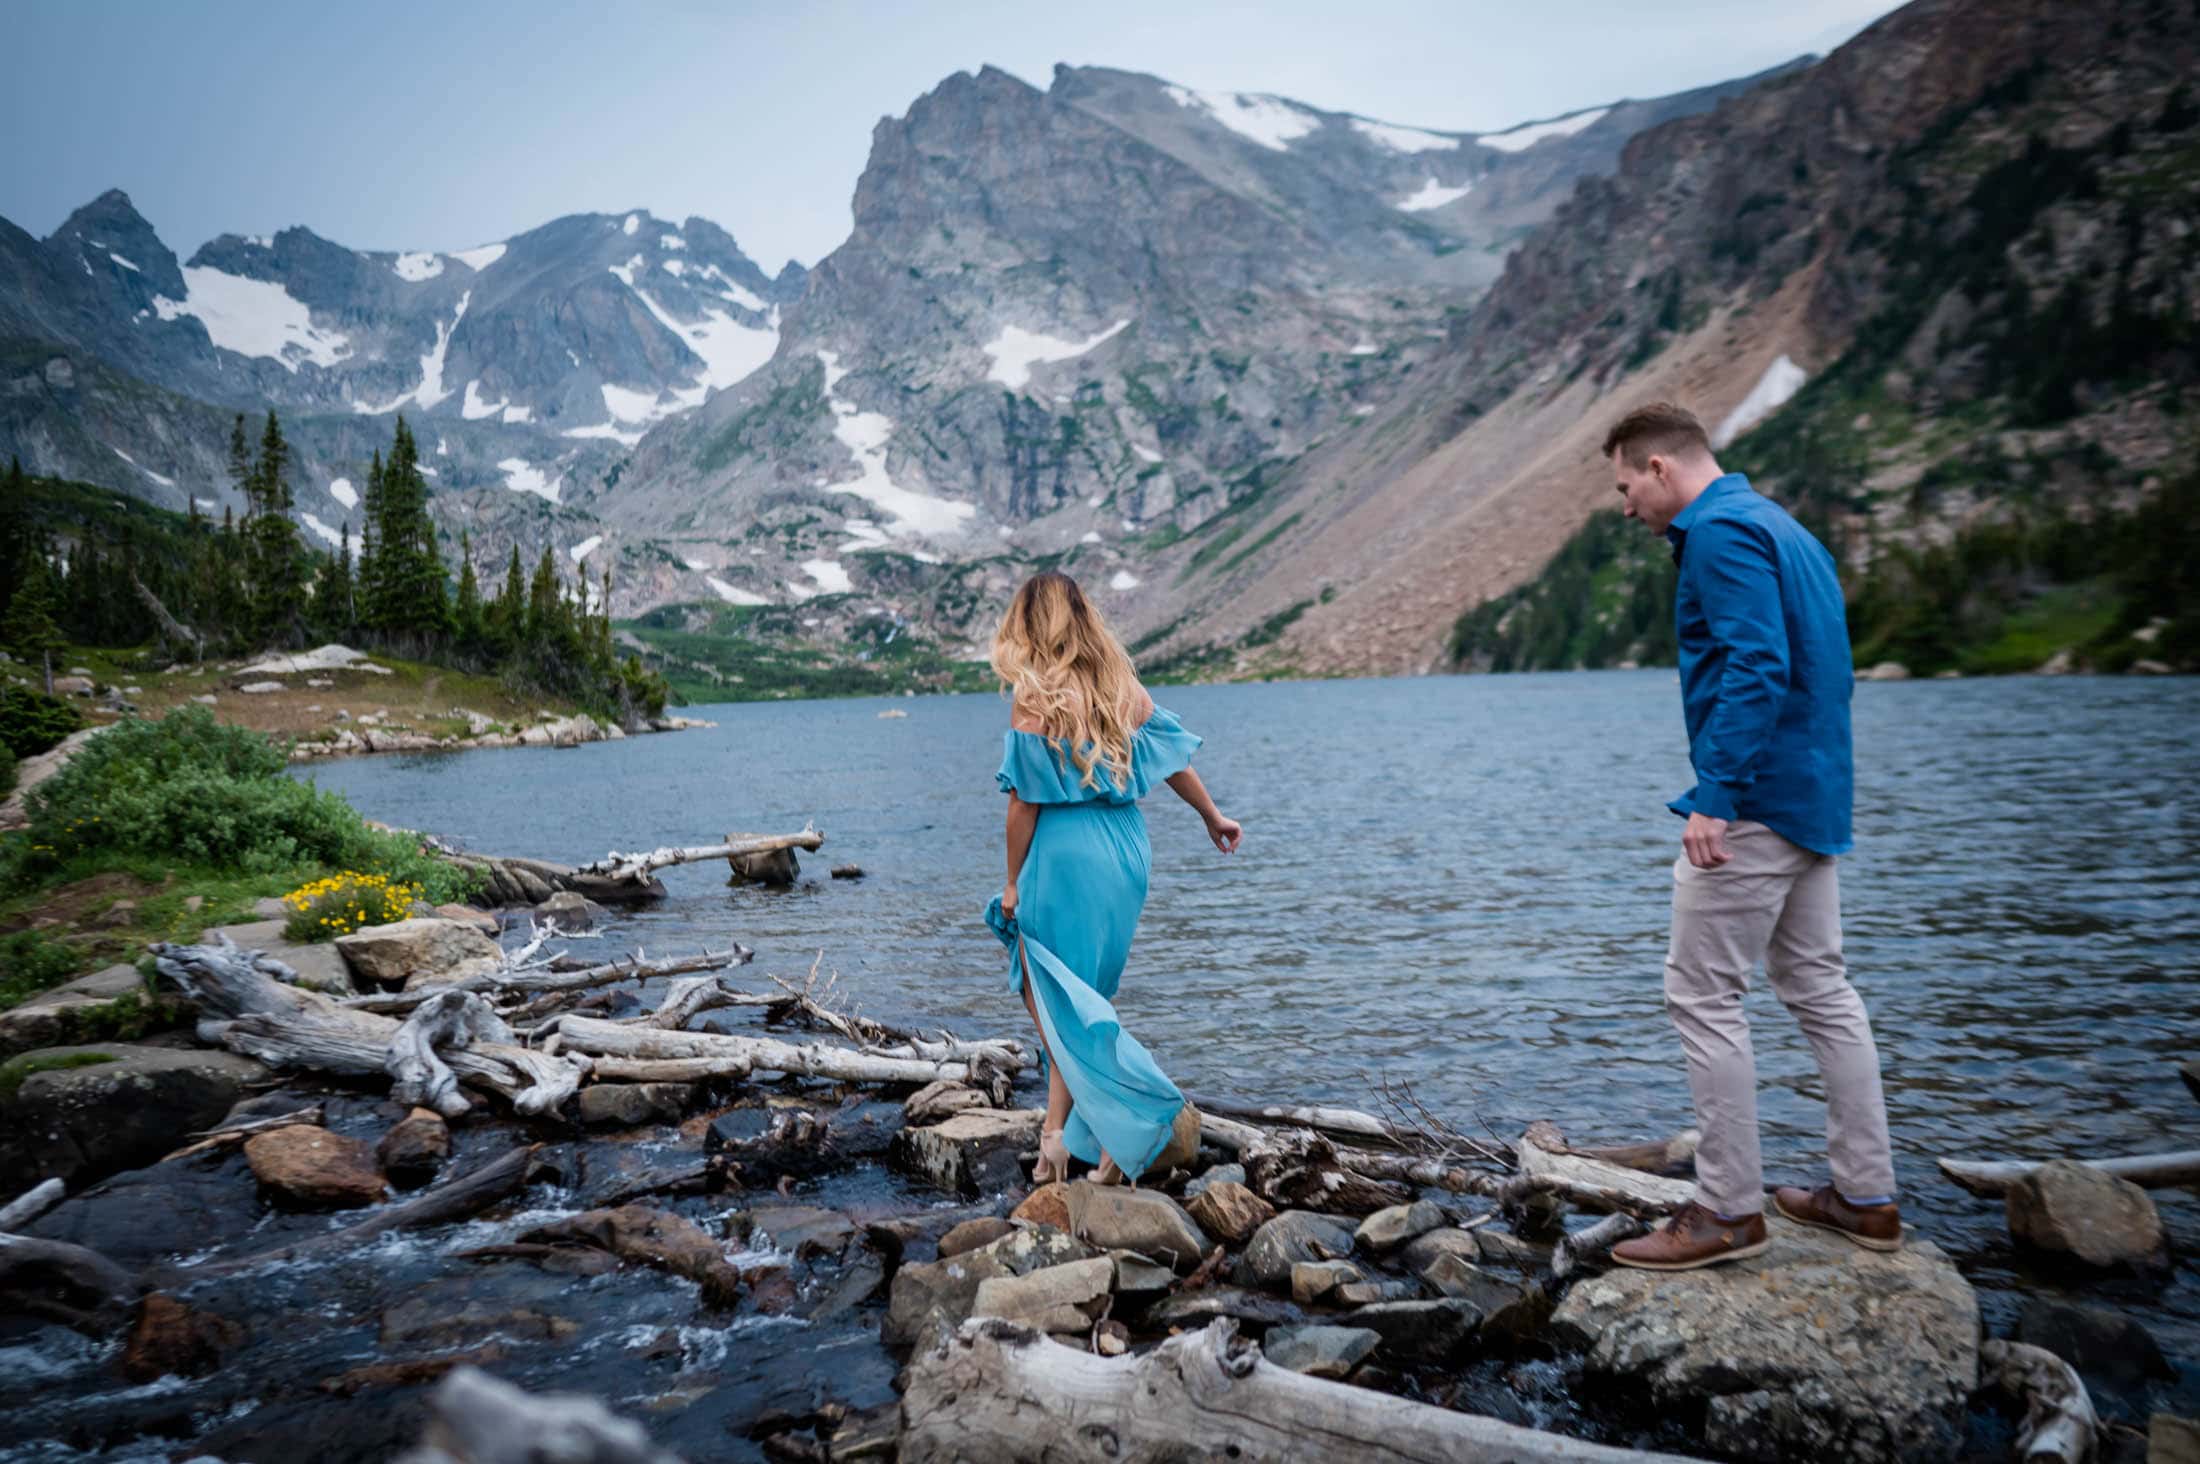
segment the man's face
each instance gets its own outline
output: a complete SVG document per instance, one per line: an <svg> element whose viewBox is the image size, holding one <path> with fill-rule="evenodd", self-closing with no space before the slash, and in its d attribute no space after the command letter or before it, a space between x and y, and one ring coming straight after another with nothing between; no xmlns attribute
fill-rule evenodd
<svg viewBox="0 0 2200 1464"><path fill-rule="evenodd" d="M1641 468L1630 466L1623 449L1614 451L1610 458L1616 481L1616 489L1623 499L1623 517L1643 523L1652 533L1662 535L1679 511L1679 496L1669 461L1661 455L1652 454Z"/></svg>

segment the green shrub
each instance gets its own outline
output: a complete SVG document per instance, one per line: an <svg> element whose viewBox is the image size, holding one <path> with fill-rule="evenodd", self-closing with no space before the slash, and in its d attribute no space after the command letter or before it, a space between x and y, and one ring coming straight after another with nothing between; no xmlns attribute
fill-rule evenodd
<svg viewBox="0 0 2200 1464"><path fill-rule="evenodd" d="M286 871L301 865L374 872L419 885L433 902L463 898L471 877L427 854L405 835L372 831L345 799L285 776L285 754L259 733L218 723L203 706L179 708L161 720L126 719L90 741L28 799L32 849L52 865L93 853L149 855L253 873Z"/></svg>
<svg viewBox="0 0 2200 1464"><path fill-rule="evenodd" d="M0 1010L11 1008L30 998L78 975L84 963L83 957L75 948L50 939L39 931L24 931L0 937Z"/></svg>
<svg viewBox="0 0 2200 1464"><path fill-rule="evenodd" d="M85 724L78 712L66 702L32 688L10 684L0 687L0 741L15 758L31 757L48 750Z"/></svg>
<svg viewBox="0 0 2200 1464"><path fill-rule="evenodd" d="M18 762L15 753L0 742L0 799L14 792L18 777Z"/></svg>

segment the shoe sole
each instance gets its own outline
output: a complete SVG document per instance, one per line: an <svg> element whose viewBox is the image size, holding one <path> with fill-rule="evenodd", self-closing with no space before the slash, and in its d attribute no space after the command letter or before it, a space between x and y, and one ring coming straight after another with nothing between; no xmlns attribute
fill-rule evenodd
<svg viewBox="0 0 2200 1464"><path fill-rule="evenodd" d="M1614 1263L1632 1269L1665 1272L1678 1272L1699 1269L1760 1255L1770 1248L1768 1240L1692 1260L1679 1262L1653 1262L1623 1258L1615 1252L1611 1257Z"/></svg>
<svg viewBox="0 0 2200 1464"><path fill-rule="evenodd" d="M1796 1214L1787 1210L1775 1196L1773 1203L1776 1210L1782 1217L1793 1223L1834 1233L1863 1248L1882 1253L1889 1253L1902 1250L1902 1239L1884 1240L1865 1236L1827 1221Z"/></svg>

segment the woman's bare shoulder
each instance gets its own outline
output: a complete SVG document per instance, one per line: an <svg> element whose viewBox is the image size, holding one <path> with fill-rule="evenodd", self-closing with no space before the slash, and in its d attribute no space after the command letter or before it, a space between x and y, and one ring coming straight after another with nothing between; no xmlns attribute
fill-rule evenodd
<svg viewBox="0 0 2200 1464"><path fill-rule="evenodd" d="M1029 710L1020 703L1013 703L1011 707L1011 716L1010 725L1014 730L1038 734L1043 732L1043 725L1037 714Z"/></svg>
<svg viewBox="0 0 2200 1464"><path fill-rule="evenodd" d="M1137 687L1134 705L1134 726L1142 726L1153 714L1157 705L1152 695L1141 681Z"/></svg>

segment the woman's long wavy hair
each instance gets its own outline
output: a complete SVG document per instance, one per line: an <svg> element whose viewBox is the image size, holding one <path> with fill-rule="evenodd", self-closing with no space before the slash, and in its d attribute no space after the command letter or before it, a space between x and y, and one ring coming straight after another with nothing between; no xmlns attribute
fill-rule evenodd
<svg viewBox="0 0 2200 1464"><path fill-rule="evenodd" d="M1128 654L1072 578L1054 570L1033 575L1015 593L992 643L991 666L1014 705L1036 720L1056 755L1076 764L1083 787L1098 787L1103 773L1118 790L1128 784L1131 744L1144 697Z"/></svg>

